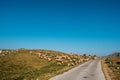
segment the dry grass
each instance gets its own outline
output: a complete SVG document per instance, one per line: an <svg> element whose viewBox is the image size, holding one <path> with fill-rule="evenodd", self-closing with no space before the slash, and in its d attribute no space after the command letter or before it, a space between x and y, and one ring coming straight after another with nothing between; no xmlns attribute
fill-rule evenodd
<svg viewBox="0 0 120 80"><path fill-rule="evenodd" d="M120 58L115 57L111 57L105 62L111 62L109 63L104 63L105 66L104 67L106 68L107 72L109 75L111 79L112 80L120 80L120 69L118 69L116 68L119 67L120 68L120 65L116 64L116 62L120 62ZM108 78L108 80L109 80L109 79Z"/></svg>
<svg viewBox="0 0 120 80"><path fill-rule="evenodd" d="M104 60L102 60L101 63L102 66L102 70L104 74L106 80L111 80L111 78L109 74L109 70L110 71L107 65L106 65Z"/></svg>

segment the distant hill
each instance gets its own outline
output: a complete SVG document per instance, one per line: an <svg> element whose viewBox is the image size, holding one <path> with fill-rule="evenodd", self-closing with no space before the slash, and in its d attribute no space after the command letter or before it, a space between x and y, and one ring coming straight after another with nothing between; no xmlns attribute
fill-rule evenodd
<svg viewBox="0 0 120 80"><path fill-rule="evenodd" d="M109 55L107 56L110 57L120 57L120 52L115 52Z"/></svg>

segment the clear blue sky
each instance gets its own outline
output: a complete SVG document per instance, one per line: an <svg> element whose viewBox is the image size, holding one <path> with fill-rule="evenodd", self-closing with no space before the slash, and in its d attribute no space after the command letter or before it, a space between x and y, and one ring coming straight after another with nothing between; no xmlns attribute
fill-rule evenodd
<svg viewBox="0 0 120 80"><path fill-rule="evenodd" d="M56 50L69 53L72 52L77 53L81 53L101 55L106 55L113 52L120 51L120 1L118 0L0 0L0 48L7 48L11 49L26 48L31 49L29 48L40 49L45 49Z"/></svg>

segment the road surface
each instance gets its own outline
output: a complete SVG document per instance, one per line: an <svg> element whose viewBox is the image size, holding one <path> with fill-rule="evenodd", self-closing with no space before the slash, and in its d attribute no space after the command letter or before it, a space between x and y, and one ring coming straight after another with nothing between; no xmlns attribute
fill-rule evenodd
<svg viewBox="0 0 120 80"><path fill-rule="evenodd" d="M101 61L99 60L92 60L90 61L89 61L81 65L70 70L69 71L62 74L54 77L48 80L105 80L105 78L101 68Z"/></svg>

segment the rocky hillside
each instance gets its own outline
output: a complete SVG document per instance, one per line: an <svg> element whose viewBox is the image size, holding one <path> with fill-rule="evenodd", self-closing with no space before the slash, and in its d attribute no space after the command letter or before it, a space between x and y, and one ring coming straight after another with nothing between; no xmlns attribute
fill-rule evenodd
<svg viewBox="0 0 120 80"><path fill-rule="evenodd" d="M110 57L120 57L120 52L115 52L109 55L107 56Z"/></svg>

